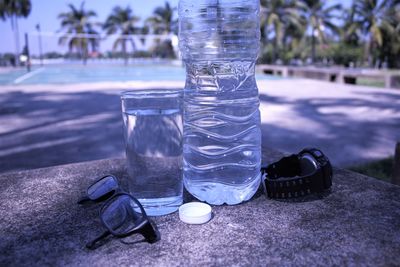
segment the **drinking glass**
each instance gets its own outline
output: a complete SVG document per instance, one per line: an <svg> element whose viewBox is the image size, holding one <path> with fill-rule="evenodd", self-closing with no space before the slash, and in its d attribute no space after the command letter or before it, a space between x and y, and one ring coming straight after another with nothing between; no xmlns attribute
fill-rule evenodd
<svg viewBox="0 0 400 267"><path fill-rule="evenodd" d="M168 214L177 210L182 203L183 184L182 179L182 90L141 90L125 92L121 96L124 127L128 176L128 183L129 192L141 202L148 215L155 216Z"/></svg>

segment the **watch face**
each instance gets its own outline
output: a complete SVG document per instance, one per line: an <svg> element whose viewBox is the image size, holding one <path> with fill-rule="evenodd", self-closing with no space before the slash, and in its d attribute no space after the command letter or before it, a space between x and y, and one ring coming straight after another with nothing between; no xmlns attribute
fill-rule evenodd
<svg viewBox="0 0 400 267"><path fill-rule="evenodd" d="M318 168L316 161L312 155L307 153L305 153L301 156L300 161L301 171L300 175L302 176L306 176L311 174L315 172Z"/></svg>

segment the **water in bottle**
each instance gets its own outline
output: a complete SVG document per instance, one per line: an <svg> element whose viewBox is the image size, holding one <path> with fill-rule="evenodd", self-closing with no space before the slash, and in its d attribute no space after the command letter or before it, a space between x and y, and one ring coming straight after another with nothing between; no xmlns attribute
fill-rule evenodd
<svg viewBox="0 0 400 267"><path fill-rule="evenodd" d="M251 198L258 189L260 181L261 139L258 90L255 78L255 62L258 54L260 33L259 22L259 0L180 0L179 5L180 46L181 54L186 66L187 75L184 93L184 117L183 168L184 184L187 190L198 199L217 205L224 204L237 204Z"/></svg>

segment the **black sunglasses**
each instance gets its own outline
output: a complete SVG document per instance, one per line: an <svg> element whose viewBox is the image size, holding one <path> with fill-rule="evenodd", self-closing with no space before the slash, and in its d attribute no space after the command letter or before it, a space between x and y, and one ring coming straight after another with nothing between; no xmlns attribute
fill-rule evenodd
<svg viewBox="0 0 400 267"><path fill-rule="evenodd" d="M148 243L154 243L160 240L160 234L154 222L148 218L144 209L140 202L133 196L121 190L117 178L112 175L107 175L100 178L87 189L87 195L79 200L77 204L82 204L88 201L99 202L109 199L103 206L100 211L101 222L106 229L106 231L102 234L86 244L87 249L96 249L95 245L97 242L111 234L112 235L120 238L129 236L137 233L142 235Z"/></svg>

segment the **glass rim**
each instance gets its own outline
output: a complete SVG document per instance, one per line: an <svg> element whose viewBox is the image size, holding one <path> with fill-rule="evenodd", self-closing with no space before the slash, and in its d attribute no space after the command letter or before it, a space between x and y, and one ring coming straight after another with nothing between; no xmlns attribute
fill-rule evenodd
<svg viewBox="0 0 400 267"><path fill-rule="evenodd" d="M181 89L164 89L160 88L162 89L143 89L137 90L125 91L120 94L120 96L122 100L127 99L131 99L150 98L171 97L179 97L183 94L183 90Z"/></svg>

